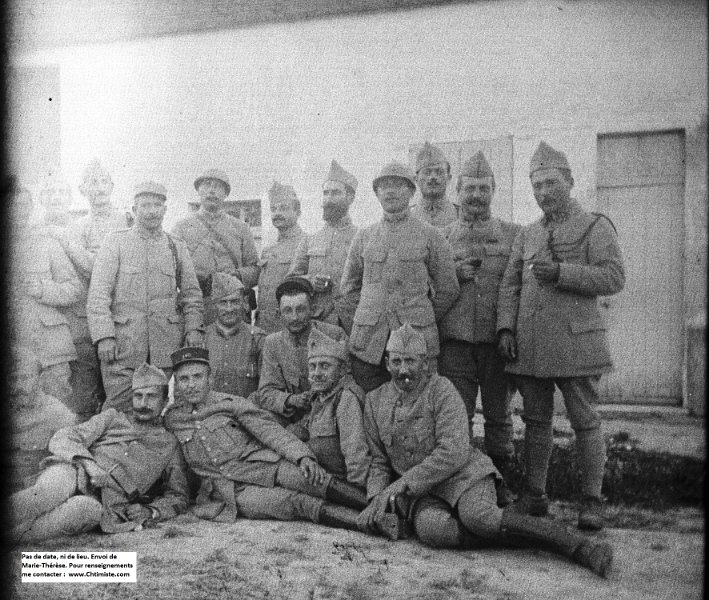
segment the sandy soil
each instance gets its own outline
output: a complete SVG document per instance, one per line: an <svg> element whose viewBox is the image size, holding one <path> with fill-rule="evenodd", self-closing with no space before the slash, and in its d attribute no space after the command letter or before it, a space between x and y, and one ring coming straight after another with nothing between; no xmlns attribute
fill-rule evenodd
<svg viewBox="0 0 709 600"><path fill-rule="evenodd" d="M375 600L380 598L403 599L483 599L488 600L557 599L667 599L678 600L702 598L704 559L704 512L696 509L680 509L661 514L616 510L612 521L628 528L610 528L597 535L610 541L615 549L614 571L607 581L561 558L539 551L494 549L479 551L432 550L413 540L392 542L354 532L330 529L307 523L241 520L231 525L195 521L192 516L182 516L155 529L110 536L95 534L56 539L20 550L111 550L138 551L138 584L24 584L19 581L19 549L12 553L12 591L15 598L44 600L63 599L85 600L158 599L332 599ZM556 504L553 511L558 521L571 522L573 514L567 506Z"/></svg>

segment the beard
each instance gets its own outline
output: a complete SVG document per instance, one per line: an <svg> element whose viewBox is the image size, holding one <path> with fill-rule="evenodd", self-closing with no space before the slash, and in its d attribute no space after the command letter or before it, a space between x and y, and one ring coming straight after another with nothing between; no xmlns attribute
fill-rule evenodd
<svg viewBox="0 0 709 600"><path fill-rule="evenodd" d="M337 203L328 203L323 206L323 220L328 223L333 224L339 222L343 216L347 213L347 207Z"/></svg>

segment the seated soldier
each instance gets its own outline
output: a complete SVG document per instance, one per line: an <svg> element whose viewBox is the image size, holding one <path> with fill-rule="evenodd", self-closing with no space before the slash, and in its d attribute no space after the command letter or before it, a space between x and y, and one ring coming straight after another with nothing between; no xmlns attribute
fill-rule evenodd
<svg viewBox="0 0 709 600"><path fill-rule="evenodd" d="M308 445L314 453L318 461L328 472L344 479L353 484L365 487L371 459L364 433L362 419L362 410L364 402L364 393L347 371L348 354L345 343L334 340L318 330L313 328L308 341L308 361L310 388L313 393L311 409L300 422L306 431Z"/></svg>
<svg viewBox="0 0 709 600"><path fill-rule="evenodd" d="M45 461L46 467L32 487L10 496L10 512L14 528L10 537L17 542L37 541L60 535L70 535L88 531L99 525L105 533L115 533L140 529L142 525L171 518L184 511L187 505L187 485L185 465L176 438L164 428L160 416L167 402L168 381L161 370L144 363L134 374L132 386L133 411L130 417L112 408L81 424L61 429L50 439L49 450L54 454Z"/></svg>
<svg viewBox="0 0 709 600"><path fill-rule="evenodd" d="M175 432L190 468L206 481L193 512L199 517L226 522L234 521L237 514L253 519L308 520L329 526L357 530L358 511L366 505L364 493L356 487L334 478L319 466L312 451L301 441L278 424L271 413L256 406L250 400L211 391L211 373L208 350L197 347L186 347L172 354L175 383L174 390L176 403L166 414L166 426Z"/></svg>
<svg viewBox="0 0 709 600"><path fill-rule="evenodd" d="M13 350L11 370L9 380L10 404L10 419L6 437L11 440L11 493L32 486L41 471L41 462L50 455L48 445L51 438L59 429L76 424L78 418L59 400L46 394L40 389L39 378L41 370L41 363L33 352L27 348L19 347Z"/></svg>
<svg viewBox="0 0 709 600"><path fill-rule="evenodd" d="M209 351L213 377L213 387L214 391L246 397L257 389L259 376L261 351L266 333L261 329L244 322L244 317L249 311L248 291L238 279L232 275L217 272L212 277L211 297L216 309L217 320L206 328L205 337L205 346Z"/></svg>
<svg viewBox="0 0 709 600"><path fill-rule="evenodd" d="M428 375L425 338L407 323L392 333L387 345L386 366L393 379L366 395L364 428L373 458L367 485L369 505L360 515L361 527L375 530L389 507L408 521L421 541L435 547L464 548L490 544L540 548L562 554L602 576L606 575L612 560L612 548L606 543L597 543L546 520L517 514L497 506L495 479L498 474L489 458L470 445L465 407L462 399L450 381L438 375Z"/></svg>
<svg viewBox="0 0 709 600"><path fill-rule="evenodd" d="M264 343L258 395L256 401L261 407L275 413L277 421L284 426L297 422L309 411L312 394L309 381L307 353L307 341L312 330L317 329L338 341L347 341L347 336L343 329L335 325L313 320L313 286L305 277L289 277L275 289L279 313L283 326L282 330L267 336Z"/></svg>

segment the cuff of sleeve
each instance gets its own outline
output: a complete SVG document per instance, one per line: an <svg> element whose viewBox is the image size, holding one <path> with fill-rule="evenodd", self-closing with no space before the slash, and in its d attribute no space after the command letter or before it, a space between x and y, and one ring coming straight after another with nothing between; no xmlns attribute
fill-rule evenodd
<svg viewBox="0 0 709 600"><path fill-rule="evenodd" d="M92 327L92 338L94 345L103 339L110 338L115 338L115 329L112 320L109 319L110 323L103 324L99 323Z"/></svg>
<svg viewBox="0 0 709 600"><path fill-rule="evenodd" d="M581 265L576 265L569 263L559 263L559 278L554 284L557 288L564 289L574 288L579 278L579 270L584 267Z"/></svg>

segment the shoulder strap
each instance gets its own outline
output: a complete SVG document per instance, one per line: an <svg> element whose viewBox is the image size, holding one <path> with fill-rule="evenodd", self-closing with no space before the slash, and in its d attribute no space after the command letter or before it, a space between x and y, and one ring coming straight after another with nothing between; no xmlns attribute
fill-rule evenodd
<svg viewBox="0 0 709 600"><path fill-rule="evenodd" d="M605 218L610 224L616 234L616 236L618 232L612 220L606 215L602 213L598 212L593 212L590 214L592 214L597 217L592 224L591 227L601 218Z"/></svg>
<svg viewBox="0 0 709 600"><path fill-rule="evenodd" d="M173 258L175 269L176 281L177 287L181 289L181 266L180 262L178 258L178 254L176 244L174 240L170 234L166 232L168 242Z"/></svg>

